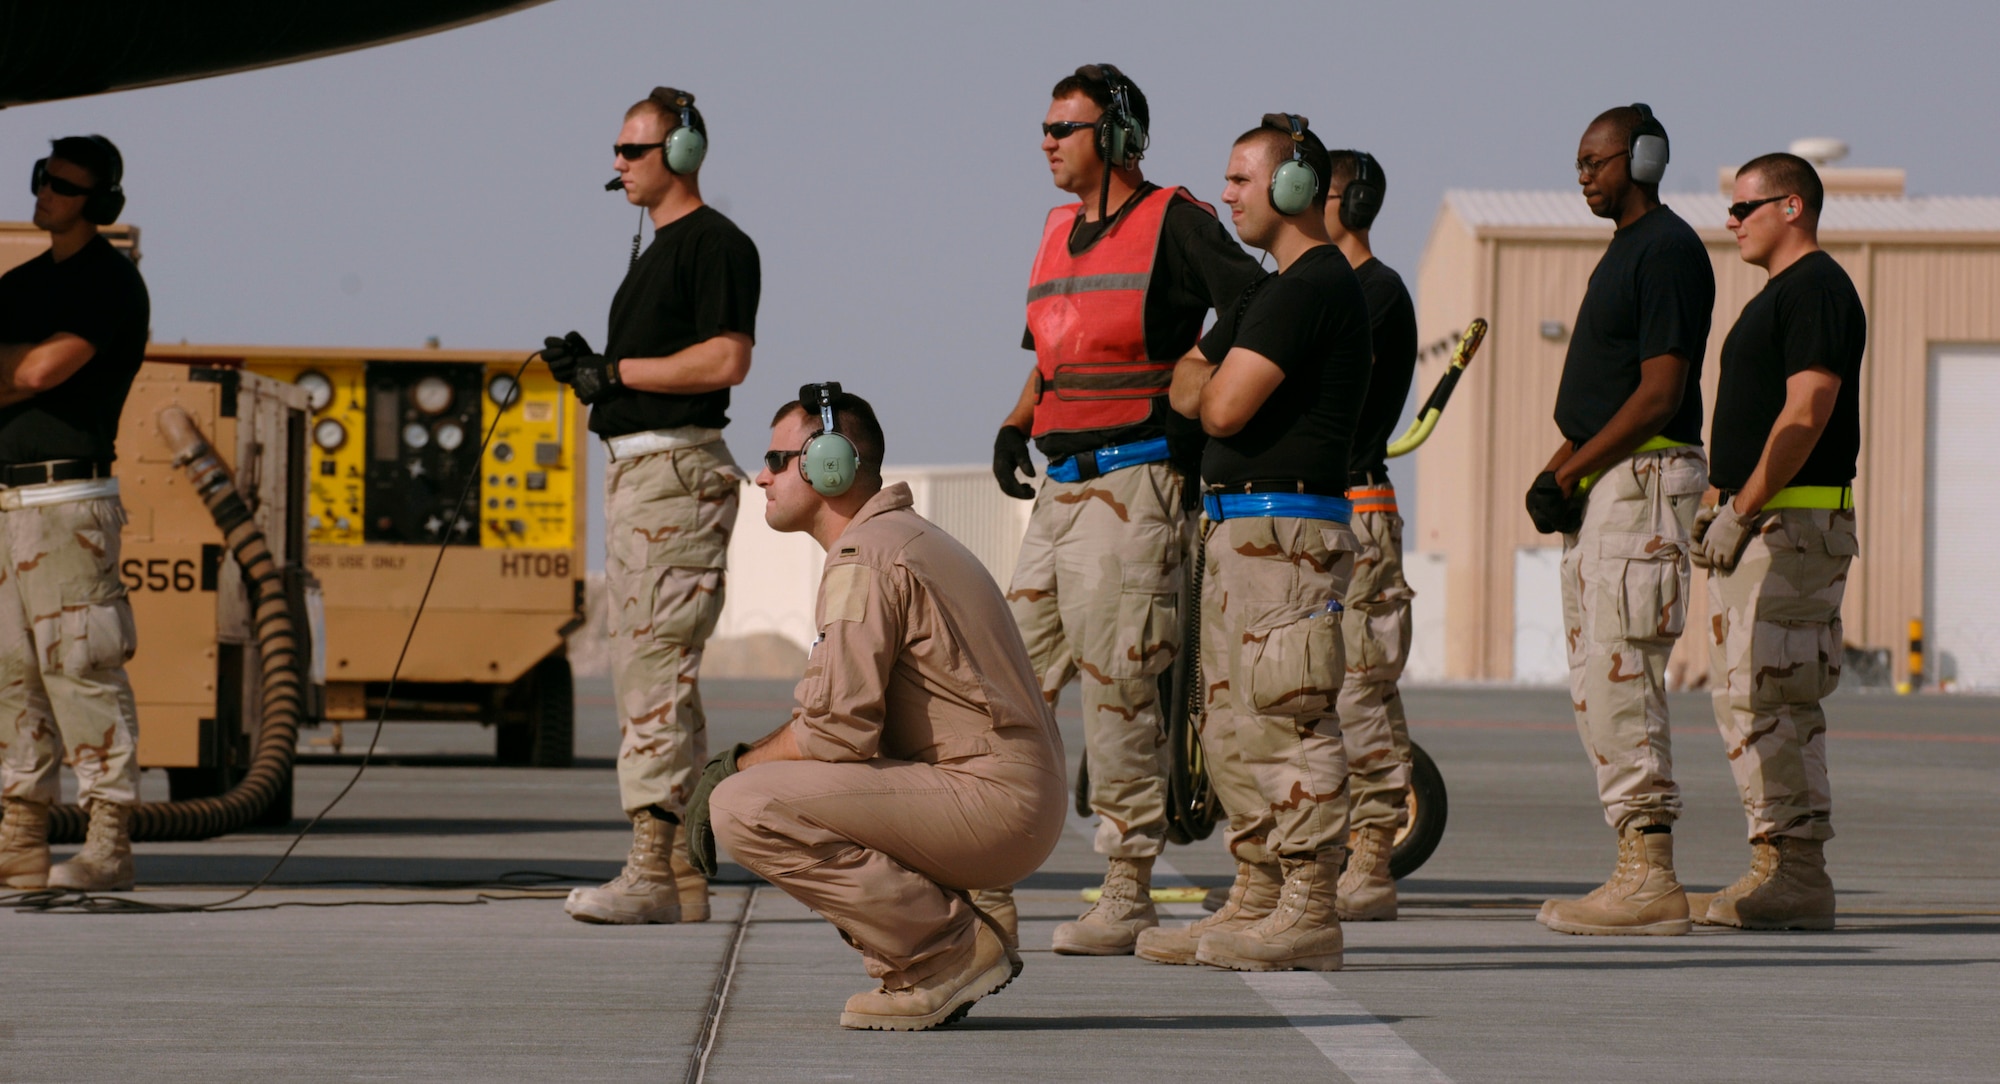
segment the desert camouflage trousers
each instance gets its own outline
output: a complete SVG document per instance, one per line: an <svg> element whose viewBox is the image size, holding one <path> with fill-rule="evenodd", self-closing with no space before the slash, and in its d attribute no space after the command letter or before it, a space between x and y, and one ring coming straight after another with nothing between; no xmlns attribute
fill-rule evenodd
<svg viewBox="0 0 2000 1084"><path fill-rule="evenodd" d="M1169 765L1158 677L1181 652L1180 592L1188 519L1181 509L1182 477L1164 462L1131 467L1076 484L1045 480L1037 495L1007 599L1051 707L1069 682L1080 675L1091 806L1100 818L1093 845L1098 853L1120 858L1158 855L1165 839L1165 776Z"/></svg>
<svg viewBox="0 0 2000 1084"><path fill-rule="evenodd" d="M1565 536L1561 575L1566 643L1575 720L1593 768L1608 823L1616 829L1671 824L1681 812L1681 792L1673 777L1665 676L1668 656L1684 628L1691 570L1687 555L1693 518L1708 479L1705 457L1698 447L1676 447L1637 454L1607 469L1590 490L1585 519L1577 534Z"/></svg>
<svg viewBox="0 0 2000 1084"><path fill-rule="evenodd" d="M1337 707L1345 667L1339 611L1328 606L1346 594L1358 545L1348 526L1325 520L1251 517L1204 523L1206 537L1201 604L1201 659L1204 705L1200 734L1212 781L1228 817L1226 841L1237 861L1266 865L1280 858L1345 853L1349 813L1348 770Z"/></svg>
<svg viewBox="0 0 2000 1084"><path fill-rule="evenodd" d="M722 440L609 463L606 482L606 590L613 685L621 736L617 765L622 805L628 813L652 806L678 818L707 756L706 726L697 683L702 649L715 627L723 604L726 553L738 512L740 472Z"/></svg>
<svg viewBox="0 0 2000 1084"><path fill-rule="evenodd" d="M120 533L126 518L118 498L109 497L0 512L0 794L48 804L59 800L58 764L66 759L76 773L80 802L137 803L136 707L123 665L133 656L136 637L125 585L119 579Z"/></svg>
<svg viewBox="0 0 2000 1084"><path fill-rule="evenodd" d="M1352 829L1381 827L1399 831L1407 822L1410 755L1406 718L1397 685L1409 653L1412 632L1410 610L1413 593L1404 577L1402 543L1403 521L1397 512L1356 512L1350 522L1358 547L1346 593L1340 628L1345 657L1345 674L1338 698L1338 714L1349 774Z"/></svg>
<svg viewBox="0 0 2000 1084"><path fill-rule="evenodd" d="M1843 651L1841 607L1849 566L1858 551L1853 510L1786 509L1768 513L1732 572L1711 572L1708 580L1712 619L1710 654L1715 713L1746 815L1750 839L1772 840L1782 836L1823 841L1832 838L1822 699L1839 684Z"/></svg>

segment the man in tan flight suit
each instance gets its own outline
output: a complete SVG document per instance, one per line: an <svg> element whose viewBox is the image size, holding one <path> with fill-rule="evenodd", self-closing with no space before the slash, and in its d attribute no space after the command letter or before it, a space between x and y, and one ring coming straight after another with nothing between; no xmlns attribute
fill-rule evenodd
<svg viewBox="0 0 2000 1084"><path fill-rule="evenodd" d="M740 862L828 919L860 953L880 988L849 998L841 1023L856 1029L921 1030L949 1022L1018 975L1020 959L967 897L968 891L1007 885L1033 872L1053 849L1064 823L1066 794L1060 736L1007 605L991 576L964 546L915 513L907 485L882 486L882 433L867 402L825 385L804 389L811 400L829 388L835 431L851 441L860 463L849 488L807 481L802 470L814 437L824 442L822 419L796 401L779 410L758 484L766 494L765 519L775 530L808 532L828 551L815 612L819 632L788 723L754 746L740 746L712 760L688 807L696 863L712 862L715 838Z"/></svg>

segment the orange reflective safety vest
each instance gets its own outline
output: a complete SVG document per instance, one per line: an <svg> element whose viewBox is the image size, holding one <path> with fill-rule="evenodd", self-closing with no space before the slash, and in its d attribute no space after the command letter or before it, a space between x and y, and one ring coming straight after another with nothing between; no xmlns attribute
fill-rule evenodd
<svg viewBox="0 0 2000 1084"><path fill-rule="evenodd" d="M1027 291L1027 325L1034 341L1038 373L1033 435L1111 429L1144 422L1152 413L1152 400L1167 393L1176 359L1149 359L1145 338L1144 307L1166 212L1175 199L1186 199L1213 215L1214 209L1180 188L1153 190L1121 214L1112 227L1083 253L1071 255L1068 240L1083 206L1077 202L1050 211Z"/></svg>

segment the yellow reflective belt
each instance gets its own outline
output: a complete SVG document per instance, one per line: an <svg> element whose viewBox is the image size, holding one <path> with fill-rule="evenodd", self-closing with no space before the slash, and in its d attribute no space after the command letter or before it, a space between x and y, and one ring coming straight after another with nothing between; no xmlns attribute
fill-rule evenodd
<svg viewBox="0 0 2000 1084"><path fill-rule="evenodd" d="M1763 505L1763 510L1800 509L1851 510L1854 506L1851 487L1843 486L1794 486L1781 489Z"/></svg>
<svg viewBox="0 0 2000 1084"><path fill-rule="evenodd" d="M1639 445L1631 454L1635 455L1674 448L1692 446L1687 442L1683 442L1660 436L1656 436ZM1609 467L1590 474L1579 481L1576 488L1577 493L1587 492Z"/></svg>

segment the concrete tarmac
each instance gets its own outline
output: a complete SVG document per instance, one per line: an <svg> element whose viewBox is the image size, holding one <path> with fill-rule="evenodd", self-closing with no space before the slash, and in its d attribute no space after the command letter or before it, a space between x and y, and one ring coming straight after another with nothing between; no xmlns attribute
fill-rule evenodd
<svg viewBox="0 0 2000 1084"><path fill-rule="evenodd" d="M2000 1071L2000 700L1966 697L1841 695L1829 703L1838 838L1828 847L1842 912L1832 933L1760 934L1704 929L1684 938L1570 938L1532 922L1542 898L1587 892L1616 858L1562 691L1463 687L1409 692L1413 736L1436 758L1450 789L1450 827L1433 859L1404 883L1400 922L1349 926L1346 971L1253 975L1049 953L1053 926L1076 915L1102 868L1080 819L1043 869L1020 889L1026 972L957 1025L922 1035L844 1032L836 1023L844 997L869 986L856 954L817 916L730 866L708 924L634 928L583 926L560 911L565 888L614 876L629 838L613 780L616 732L605 682L579 682L579 768L562 772L493 767L489 731L455 725L389 725L376 763L266 887L224 914L0 914L0 1080L627 1080L1150 1081L1251 1076L1314 1081L1996 1081ZM1675 834L1682 879L1701 888L1730 882L1748 862L1742 820L1705 696L1672 702L1687 811ZM200 843L141 845L137 902L219 902L263 875L303 823ZM704 682L714 743L755 738L784 718L790 691L784 683ZM343 756L316 755L298 771L298 812L310 815L347 782L370 726L348 726ZM1233 868L1216 839L1168 852L1160 883L1221 884ZM1073 694L1063 716L1073 763L1080 741ZM1170 905L1178 922L1200 915L1197 905Z"/></svg>

